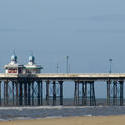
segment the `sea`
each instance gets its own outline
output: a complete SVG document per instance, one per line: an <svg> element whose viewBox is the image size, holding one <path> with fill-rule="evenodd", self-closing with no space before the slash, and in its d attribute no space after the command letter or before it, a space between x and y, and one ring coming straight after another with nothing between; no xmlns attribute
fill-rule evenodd
<svg viewBox="0 0 125 125"><path fill-rule="evenodd" d="M69 117L86 116L103 116L120 115L125 115L125 106L106 106L105 103L101 103L105 100L101 99L98 99L98 102L102 102L97 104L99 105L95 106L84 106L80 105L78 106L74 106L69 103L71 103L71 99L67 99L66 98L65 102L64 106L57 105L55 106L49 105L51 106L29 106L17 107L13 106L7 107L0 107L0 121L4 121L19 120L39 119L44 118L42 119L49 118L56 118ZM67 103L66 101L67 100Z"/></svg>

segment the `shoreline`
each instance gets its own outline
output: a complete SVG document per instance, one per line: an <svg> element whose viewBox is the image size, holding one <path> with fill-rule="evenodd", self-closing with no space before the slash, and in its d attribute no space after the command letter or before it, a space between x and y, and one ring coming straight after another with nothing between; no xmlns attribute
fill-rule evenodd
<svg viewBox="0 0 125 125"><path fill-rule="evenodd" d="M81 107L77 106L44 106L38 107L40 106L32 107L26 106L28 107L0 107L0 121L6 121L21 120L44 119L62 118L80 117L93 117L108 116L106 117L113 116L124 116L125 114L125 106L79 106Z"/></svg>
<svg viewBox="0 0 125 125"><path fill-rule="evenodd" d="M97 108L101 107L99 108L104 107L117 107L115 108L120 107L125 107L125 105L123 106L107 106L109 105L103 106L104 105L96 106L53 106L49 105L51 106L11 106L13 107L9 106L6 106L0 107L0 110L5 110L9 109L13 110L18 109L16 110L21 109L63 109L61 108L65 109L69 108L67 109L72 108L84 108L82 109L87 108L91 108L96 107L94 108L98 107Z"/></svg>

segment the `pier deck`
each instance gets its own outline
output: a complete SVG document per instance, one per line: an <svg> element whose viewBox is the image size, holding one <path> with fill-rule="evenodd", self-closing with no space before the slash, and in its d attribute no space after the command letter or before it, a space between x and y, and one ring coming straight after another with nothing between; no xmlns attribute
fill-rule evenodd
<svg viewBox="0 0 125 125"><path fill-rule="evenodd" d="M114 79L125 80L125 73L67 73L69 74L63 73L65 74L61 73L57 73L59 74L54 73L44 74L43 73L39 74L32 75L30 74L24 74L26 75L21 74L17 75L18 74L10 74L0 73L0 79L13 78L23 78L27 77L32 78L40 78L44 80L49 79L55 79L60 80L58 79L67 80L74 80L78 79L77 80L81 79L86 80L101 80Z"/></svg>

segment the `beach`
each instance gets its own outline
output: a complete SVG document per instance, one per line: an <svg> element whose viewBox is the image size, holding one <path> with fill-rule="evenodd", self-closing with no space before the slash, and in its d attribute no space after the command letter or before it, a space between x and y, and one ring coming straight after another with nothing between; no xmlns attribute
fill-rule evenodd
<svg viewBox="0 0 125 125"><path fill-rule="evenodd" d="M125 123L125 115L120 115L118 116L91 116L77 117L73 117L57 118L48 118L42 119L26 120L20 120L4 121L0 122L0 125L124 125Z"/></svg>
<svg viewBox="0 0 125 125"><path fill-rule="evenodd" d="M125 123L125 106L103 106L90 107L65 106L58 106L54 107L50 106L44 106L40 107L0 107L0 125L124 125Z"/></svg>

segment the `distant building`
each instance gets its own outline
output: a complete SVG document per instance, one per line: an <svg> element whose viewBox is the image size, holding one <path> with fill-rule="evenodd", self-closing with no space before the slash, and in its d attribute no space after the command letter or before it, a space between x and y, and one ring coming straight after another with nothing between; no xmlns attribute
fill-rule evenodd
<svg viewBox="0 0 125 125"><path fill-rule="evenodd" d="M17 62L17 57L14 53L11 57L11 62L8 64L4 66L5 70L5 73L8 74L34 74L41 73L41 71L42 67L40 65L36 65L35 62L35 57L34 56L30 56L29 59L29 61L27 65L19 65Z"/></svg>

